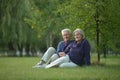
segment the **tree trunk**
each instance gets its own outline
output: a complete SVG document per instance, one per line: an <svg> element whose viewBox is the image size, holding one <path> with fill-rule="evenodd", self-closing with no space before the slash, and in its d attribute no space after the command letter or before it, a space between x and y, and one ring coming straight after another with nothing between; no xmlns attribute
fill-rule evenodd
<svg viewBox="0 0 120 80"><path fill-rule="evenodd" d="M99 45L99 24L97 20L96 22L96 39L97 43L96 41L97 45L97 52L98 62L100 62L100 58Z"/></svg>
<svg viewBox="0 0 120 80"><path fill-rule="evenodd" d="M51 32L50 37L50 46L52 46L53 42L53 37Z"/></svg>
<svg viewBox="0 0 120 80"><path fill-rule="evenodd" d="M98 64L100 62L100 58L99 45L99 17L98 6L96 6L96 13L95 17L96 25L96 38L97 50L97 58ZM98 1L99 0L96 0L96 4Z"/></svg>
<svg viewBox="0 0 120 80"><path fill-rule="evenodd" d="M49 39L47 35L46 40L46 45L48 49L49 46Z"/></svg>

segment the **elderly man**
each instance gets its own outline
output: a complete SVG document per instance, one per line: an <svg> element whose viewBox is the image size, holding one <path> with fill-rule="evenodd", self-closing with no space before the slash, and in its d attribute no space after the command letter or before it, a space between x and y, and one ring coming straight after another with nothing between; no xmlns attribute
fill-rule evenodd
<svg viewBox="0 0 120 80"><path fill-rule="evenodd" d="M58 58L66 55L64 52L64 51L69 44L73 42L74 41L69 40L71 39L71 30L69 29L63 29L61 32L63 39L63 41L59 42L57 49L57 50L56 52L55 48L52 47L48 48L48 49L44 54L40 61L41 62L39 62L34 66L32 67L34 68L38 68L45 67L45 65L50 63L51 62L52 62Z"/></svg>

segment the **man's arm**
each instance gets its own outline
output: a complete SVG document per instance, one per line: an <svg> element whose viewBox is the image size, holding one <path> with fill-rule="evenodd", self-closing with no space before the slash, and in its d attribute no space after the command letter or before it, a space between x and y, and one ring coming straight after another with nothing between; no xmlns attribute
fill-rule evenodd
<svg viewBox="0 0 120 80"><path fill-rule="evenodd" d="M58 54L61 52L63 52L63 41L61 41L60 43L59 41L59 45L58 43L56 54L60 55Z"/></svg>

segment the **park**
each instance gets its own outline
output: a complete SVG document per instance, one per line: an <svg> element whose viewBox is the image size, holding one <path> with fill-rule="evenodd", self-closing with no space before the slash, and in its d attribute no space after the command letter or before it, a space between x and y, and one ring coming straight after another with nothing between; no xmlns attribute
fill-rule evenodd
<svg viewBox="0 0 120 80"><path fill-rule="evenodd" d="M120 1L118 0L0 0L0 80L119 80L120 78L120 12ZM52 68L48 69L40 68L32 68L32 66L36 64L41 58L44 54L47 49L52 46L56 49L57 49L58 43L63 40L62 36L61 35L61 30L66 28L68 28L73 32L77 28L79 28L83 30L85 34L85 39L87 39L90 44L91 49L90 53L91 57L91 65L89 66L84 65L76 68ZM72 36L71 40L74 40L74 37Z"/></svg>

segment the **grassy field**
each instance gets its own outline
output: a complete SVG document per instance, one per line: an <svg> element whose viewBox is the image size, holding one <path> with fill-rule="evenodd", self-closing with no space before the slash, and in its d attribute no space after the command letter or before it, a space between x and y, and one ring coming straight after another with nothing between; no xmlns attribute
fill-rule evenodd
<svg viewBox="0 0 120 80"><path fill-rule="evenodd" d="M120 78L120 56L108 56L110 57L106 58L107 59L101 58L101 63L103 63L103 65L93 65L88 67L86 66L75 68L53 68L49 69L37 68L32 68L32 66L36 64L39 60L39 58L37 57L21 57L23 58L17 57L0 57L0 80L119 80ZM96 60L95 59L93 56L92 61Z"/></svg>

